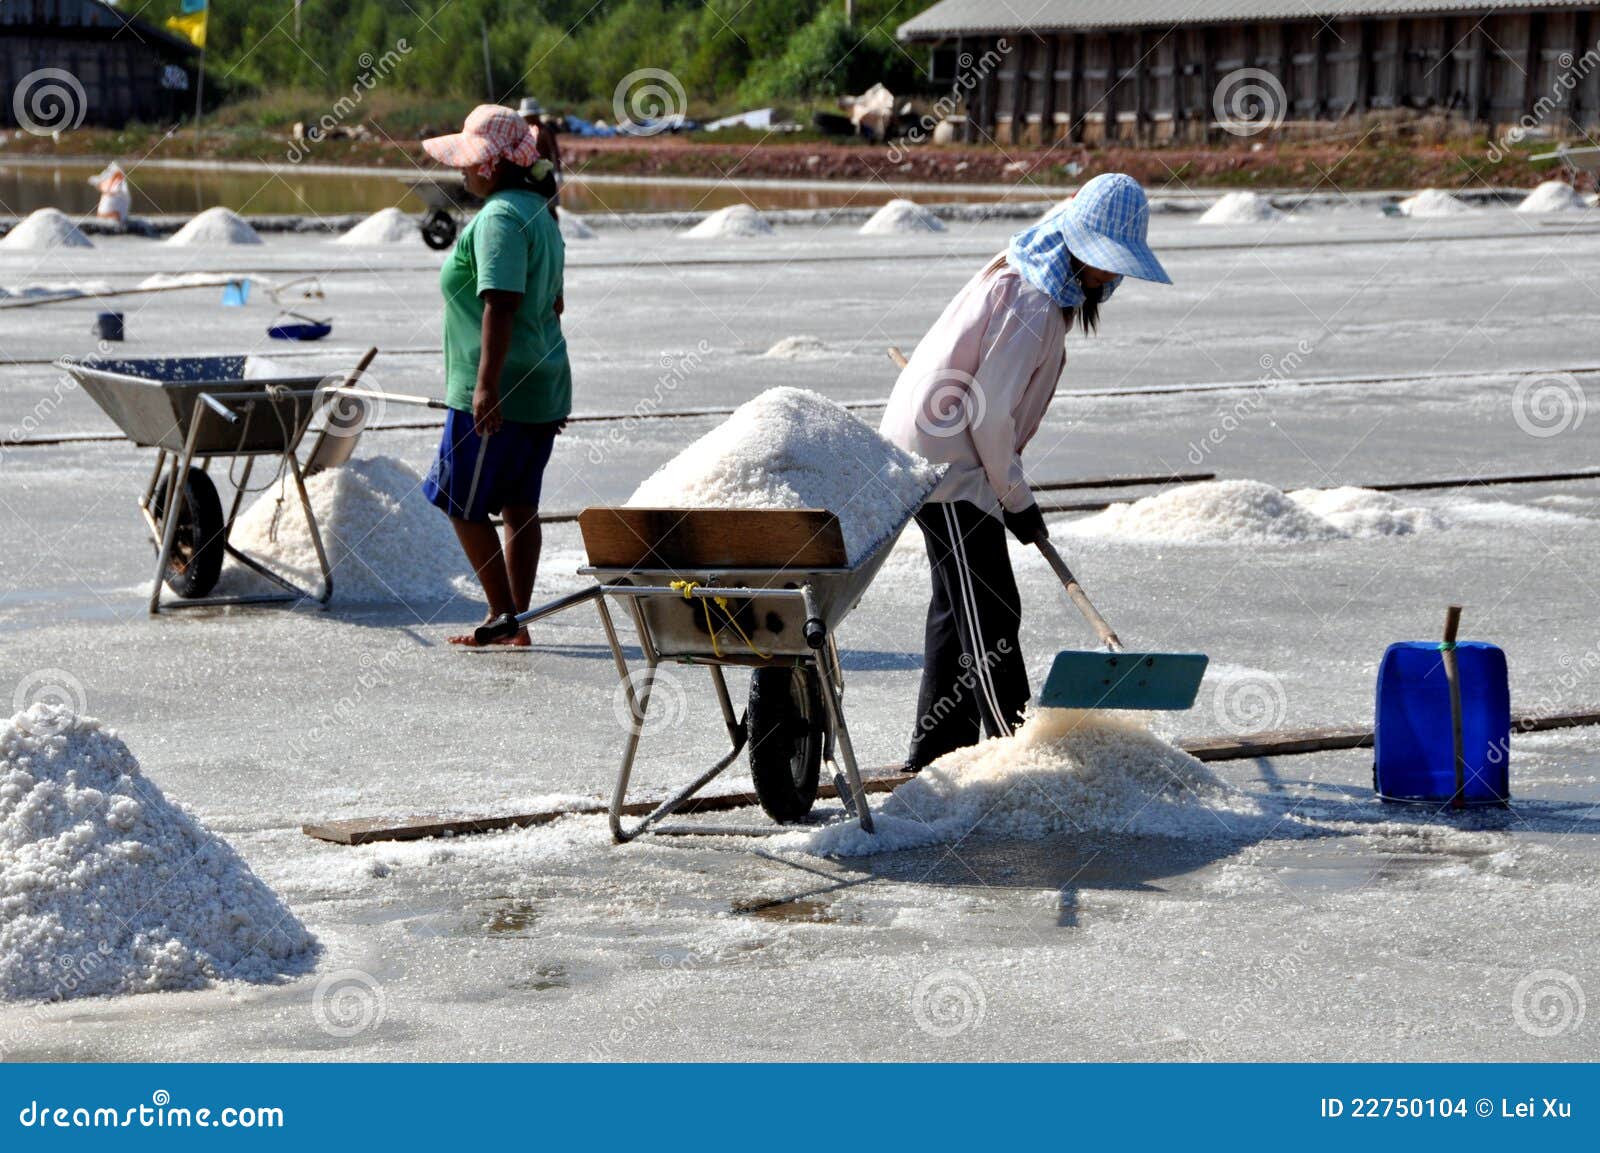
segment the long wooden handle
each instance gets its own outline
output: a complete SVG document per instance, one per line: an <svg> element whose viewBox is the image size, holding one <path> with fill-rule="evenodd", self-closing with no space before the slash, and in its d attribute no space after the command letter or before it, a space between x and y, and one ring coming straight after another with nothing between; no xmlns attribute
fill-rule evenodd
<svg viewBox="0 0 1600 1153"><path fill-rule="evenodd" d="M1063 584L1067 595L1096 633L1102 642L1115 651L1122 651L1122 642L1091 602L1064 560L1047 538L1039 537L1034 542Z"/></svg>
<svg viewBox="0 0 1600 1153"><path fill-rule="evenodd" d="M1454 809L1465 808L1465 758L1460 678L1456 645L1462 606L1449 605L1447 611L1444 633L1444 649L1442 655L1442 663L1447 682L1450 708L1455 789L1451 803Z"/></svg>
<svg viewBox="0 0 1600 1153"><path fill-rule="evenodd" d="M905 368L909 362L907 358L899 347L891 345L887 350L890 358L897 367L901 369Z"/></svg>

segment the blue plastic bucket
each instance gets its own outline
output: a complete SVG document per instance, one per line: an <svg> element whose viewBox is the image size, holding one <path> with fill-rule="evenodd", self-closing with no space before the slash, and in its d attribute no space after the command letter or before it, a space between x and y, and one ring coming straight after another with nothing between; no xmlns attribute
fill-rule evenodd
<svg viewBox="0 0 1600 1153"><path fill-rule="evenodd" d="M1383 800L1445 804L1457 793L1450 699L1440 643L1402 642L1388 646L1378 672L1375 729L1375 788ZM1460 681L1465 784L1462 801L1468 805L1497 805L1509 802L1510 698L1506 658L1500 647L1482 642L1460 642L1456 647Z"/></svg>
<svg viewBox="0 0 1600 1153"><path fill-rule="evenodd" d="M102 312L97 314L93 330L94 334L99 340L121 342L124 338L124 314L120 312Z"/></svg>

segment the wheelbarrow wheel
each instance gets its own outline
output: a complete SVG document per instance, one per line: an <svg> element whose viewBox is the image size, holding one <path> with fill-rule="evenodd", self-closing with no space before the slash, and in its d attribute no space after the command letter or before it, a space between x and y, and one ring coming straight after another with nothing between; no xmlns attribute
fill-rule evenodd
<svg viewBox="0 0 1600 1153"><path fill-rule="evenodd" d="M457 232L457 226L454 219L449 213L442 210L435 210L424 221L421 226L422 238L428 247L435 250L443 250L449 248L454 242Z"/></svg>
<svg viewBox="0 0 1600 1153"><path fill-rule="evenodd" d="M816 677L810 669L785 667L757 668L752 675L747 714L749 762L757 796L764 811L779 823L801 820L809 813L816 799L824 741L823 709Z"/></svg>
<svg viewBox="0 0 1600 1153"><path fill-rule="evenodd" d="M219 580L225 556L224 520L221 502L214 483L206 472L197 467L191 467L186 476L173 546L164 575L164 582L177 596L187 599L202 597L210 593ZM165 529L165 511L166 485L158 485L152 502L151 511L158 525Z"/></svg>

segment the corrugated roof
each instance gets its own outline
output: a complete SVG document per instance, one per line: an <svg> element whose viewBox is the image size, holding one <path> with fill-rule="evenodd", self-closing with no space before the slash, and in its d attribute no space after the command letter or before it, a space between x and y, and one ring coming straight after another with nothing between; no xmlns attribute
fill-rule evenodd
<svg viewBox="0 0 1600 1153"><path fill-rule="evenodd" d="M948 35L996 33L1026 29L1038 31L1066 31L1084 29L1248 21L1468 12L1499 12L1545 8L1580 8L1573 0L1521 0L1511 5L1496 4L1493 0L942 0L898 27L901 39L933 38Z"/></svg>

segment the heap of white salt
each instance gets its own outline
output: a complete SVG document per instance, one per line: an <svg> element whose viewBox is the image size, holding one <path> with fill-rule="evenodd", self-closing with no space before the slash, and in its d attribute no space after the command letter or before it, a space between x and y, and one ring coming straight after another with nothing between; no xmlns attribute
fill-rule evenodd
<svg viewBox="0 0 1600 1153"><path fill-rule="evenodd" d="M378 456L317 474L307 481L307 489L333 572L335 598L341 601L419 600L440 602L458 594L457 580L470 574L446 515L424 499L421 477L400 461ZM320 575L310 534L291 484L271 486L240 516L233 533L233 543L292 571L307 588L317 587ZM229 580L251 580L246 570L234 570Z"/></svg>
<svg viewBox="0 0 1600 1153"><path fill-rule="evenodd" d="M918 505L938 480L936 467L894 445L836 403L810 390L776 387L739 407L725 422L695 442L642 483L626 503L636 507L689 508L822 508L834 513L840 522L850 562L862 560Z"/></svg>
<svg viewBox="0 0 1600 1153"><path fill-rule="evenodd" d="M715 211L681 235L690 238L705 239L728 238L747 238L772 235L774 230L769 222L756 210L748 204L739 203Z"/></svg>
<svg viewBox="0 0 1600 1153"><path fill-rule="evenodd" d="M1529 213L1543 213L1585 210L1589 207L1583 197L1567 182L1559 180L1549 180L1539 184L1518 206L1518 211Z"/></svg>
<svg viewBox="0 0 1600 1153"><path fill-rule="evenodd" d="M0 246L9 249L46 249L62 247L92 248L90 241L69 216L55 208L40 208L21 221L0 240Z"/></svg>
<svg viewBox="0 0 1600 1153"><path fill-rule="evenodd" d="M420 237L417 222L396 207L388 207L371 214L336 238L335 243L353 246L389 246L418 241Z"/></svg>
<svg viewBox="0 0 1600 1153"><path fill-rule="evenodd" d="M910 200L897 198L892 199L879 209L860 227L859 232L865 235L886 235L940 232L945 230L944 224L934 213Z"/></svg>
<svg viewBox="0 0 1600 1153"><path fill-rule="evenodd" d="M557 218L561 233L564 239L571 240L585 240L594 239L596 234L591 226L579 215L563 209L558 209Z"/></svg>
<svg viewBox="0 0 1600 1153"><path fill-rule="evenodd" d="M186 223L181 229L166 240L166 244L178 246L210 246L260 244L263 240L250 225L230 209L219 206L205 210Z"/></svg>
<svg viewBox="0 0 1600 1153"><path fill-rule="evenodd" d="M1447 192L1436 188L1429 188L1399 202L1399 209L1403 215L1416 218L1437 217L1463 214L1474 210L1464 202Z"/></svg>
<svg viewBox="0 0 1600 1153"><path fill-rule="evenodd" d="M43 703L13 717L0 732L0 999L39 1000L199 988L220 980L268 981L310 970L319 949L313 937L232 849L171 801L144 775L125 743L98 722Z"/></svg>
<svg viewBox="0 0 1600 1153"><path fill-rule="evenodd" d="M800 334L784 337L769 348L762 354L764 358L789 360L809 358L824 355L827 351L825 343L821 339L811 335Z"/></svg>
<svg viewBox="0 0 1600 1153"><path fill-rule="evenodd" d="M1199 223L1211 225L1225 225L1269 222L1282 219L1286 214L1275 207L1268 198L1252 191L1235 191L1227 193L1200 216Z"/></svg>

